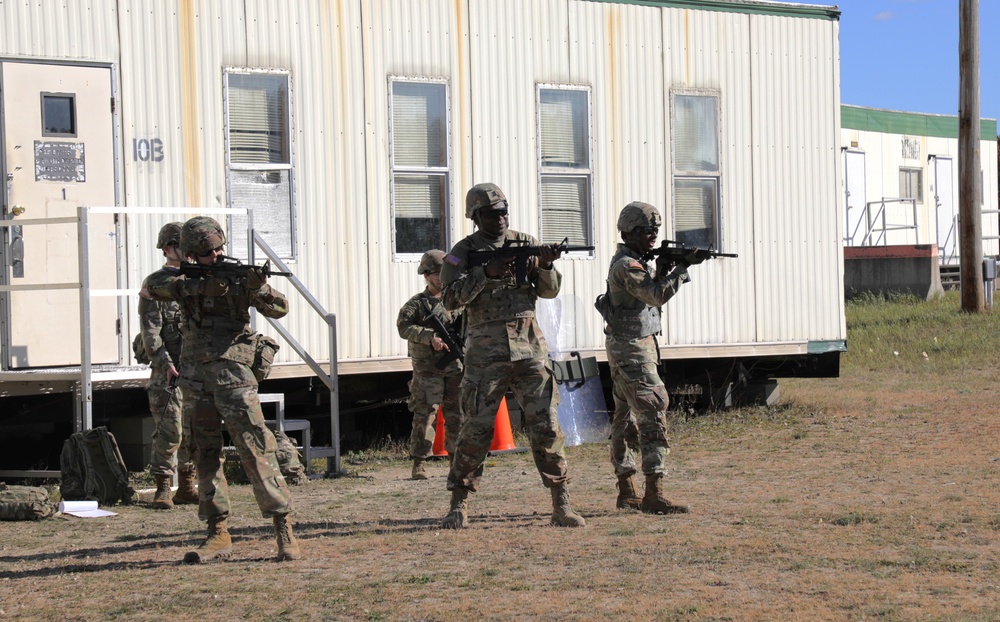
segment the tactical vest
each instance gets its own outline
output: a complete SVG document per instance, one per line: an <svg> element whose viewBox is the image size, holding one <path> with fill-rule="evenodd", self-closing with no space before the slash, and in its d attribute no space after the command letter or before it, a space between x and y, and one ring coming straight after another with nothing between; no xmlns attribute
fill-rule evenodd
<svg viewBox="0 0 1000 622"><path fill-rule="evenodd" d="M506 321L523 318L531 318L535 316L535 304L537 296L533 288L525 286L513 288L506 287L507 281L489 280L486 286L476 299L466 309L468 326L473 327L494 321Z"/></svg>
<svg viewBox="0 0 1000 622"><path fill-rule="evenodd" d="M632 339L645 337L659 333L661 329L661 308L646 305L632 310L621 306L609 305L610 313L605 318L607 325L605 333L612 336Z"/></svg>
<svg viewBox="0 0 1000 622"><path fill-rule="evenodd" d="M604 318L606 323L605 334L620 338L629 339L643 338L661 332L661 308L650 306L629 295L624 290L628 301L639 306L635 307L627 307L623 305L615 305L612 301L609 283L606 293L598 297L595 306ZM612 267L624 255L620 250L612 260Z"/></svg>
<svg viewBox="0 0 1000 622"><path fill-rule="evenodd" d="M181 358L183 362L196 363L223 358L251 365L255 354L254 335L249 326L249 313L237 304L242 298L235 296L214 297L215 307L199 307L203 297L192 297L185 302L185 319L181 326L185 336Z"/></svg>

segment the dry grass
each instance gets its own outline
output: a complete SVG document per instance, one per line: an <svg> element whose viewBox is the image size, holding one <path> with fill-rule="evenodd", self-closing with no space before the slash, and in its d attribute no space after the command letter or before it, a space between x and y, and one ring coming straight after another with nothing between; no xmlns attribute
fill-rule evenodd
<svg viewBox="0 0 1000 622"><path fill-rule="evenodd" d="M450 533L436 528L447 507L444 461L432 464L430 481L408 482L409 463L379 455L379 464L338 480L316 481L295 489L296 529L307 557L299 562L275 564L269 526L257 513L248 486L234 486L235 556L229 561L193 567L177 563L185 551L199 543L203 528L190 508L157 513L140 505L116 508L120 516L109 519L56 518L40 522L0 524L0 619L49 620L606 620L1000 620L1000 493L998 487L1000 421L996 415L996 317L967 318L954 314L958 332L976 332L987 349L961 365L925 366L922 357L893 356L886 365L869 342L914 339L850 325L852 344L841 379L781 381L782 405L772 408L751 408L674 422L669 488L673 498L692 505L691 515L662 518L614 509L614 481L603 445L570 448L574 506L589 520L584 530L547 527L550 502L526 453L490 458L483 490L472 498L470 530ZM910 320L908 332L922 333L922 320ZM938 343L959 338L941 331Z"/></svg>

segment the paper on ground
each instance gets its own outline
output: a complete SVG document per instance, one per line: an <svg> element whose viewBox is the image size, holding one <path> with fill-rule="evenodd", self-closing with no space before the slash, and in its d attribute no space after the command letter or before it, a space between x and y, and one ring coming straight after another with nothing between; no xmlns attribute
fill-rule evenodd
<svg viewBox="0 0 1000 622"><path fill-rule="evenodd" d="M117 515L116 513L105 510L99 509L97 501L61 501L58 506L58 510L63 513L79 517L100 517Z"/></svg>

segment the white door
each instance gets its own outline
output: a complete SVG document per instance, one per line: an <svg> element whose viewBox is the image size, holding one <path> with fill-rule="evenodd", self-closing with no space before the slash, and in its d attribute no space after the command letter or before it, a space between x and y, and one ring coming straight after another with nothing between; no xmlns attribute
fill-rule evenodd
<svg viewBox="0 0 1000 622"><path fill-rule="evenodd" d="M936 207L937 231L937 241L940 263L947 265L959 263L958 255L959 251L958 240L959 231L957 213L953 193L953 163L951 158L941 157L936 157L934 172L935 177L934 194Z"/></svg>
<svg viewBox="0 0 1000 622"><path fill-rule="evenodd" d="M106 68L30 63L0 62L0 112L3 148L2 171L6 183L2 218L13 221L62 218L77 215L79 206L109 206L115 203L114 148L111 69ZM45 285L79 282L78 228L76 224L30 224L8 228L4 235L4 284L39 286L36 290L5 292L4 363L6 369L80 365L80 293L78 289L45 289ZM113 215L95 214L90 217L89 256L91 288L114 290L117 286L117 239ZM112 296L91 298L92 363L118 363L118 300Z"/></svg>
<svg viewBox="0 0 1000 622"><path fill-rule="evenodd" d="M867 232L866 203L865 153L858 151L845 151L845 184L846 206L846 223L845 246L861 246Z"/></svg>

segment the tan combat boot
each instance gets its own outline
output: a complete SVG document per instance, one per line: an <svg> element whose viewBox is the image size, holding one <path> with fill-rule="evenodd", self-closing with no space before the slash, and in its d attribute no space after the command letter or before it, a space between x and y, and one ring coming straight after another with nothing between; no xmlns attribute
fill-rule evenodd
<svg viewBox="0 0 1000 622"><path fill-rule="evenodd" d="M302 555L297 541L292 532L292 526L287 514L273 516L273 521L278 550L276 561L291 561L300 559Z"/></svg>
<svg viewBox="0 0 1000 622"><path fill-rule="evenodd" d="M171 499L171 485L172 475L155 475L156 486L156 490L150 506L155 509L170 509L175 505Z"/></svg>
<svg viewBox="0 0 1000 622"><path fill-rule="evenodd" d="M555 526L574 527L582 527L586 524L584 518L573 511L569 504L569 496L568 491L565 485L559 485L551 489L552 500L553 504L553 513L551 519L551 524Z"/></svg>
<svg viewBox="0 0 1000 622"><path fill-rule="evenodd" d="M195 486L195 469L185 469L178 472L178 488L172 499L173 503L177 505L197 504L199 501L198 492Z"/></svg>
<svg viewBox="0 0 1000 622"><path fill-rule="evenodd" d="M186 563L203 563L218 558L228 558L232 552L232 542L227 527L227 520L223 518L210 518L208 524L208 536L204 543L195 550L187 552L182 560Z"/></svg>
<svg viewBox="0 0 1000 622"><path fill-rule="evenodd" d="M656 474L646 476L645 491L640 508L642 512L654 514L669 514L688 513L690 509L686 506L674 504L663 496L662 487L662 475Z"/></svg>
<svg viewBox="0 0 1000 622"><path fill-rule="evenodd" d="M456 488L452 490L451 505L450 511L442 521L441 527L447 529L462 529L468 526L467 510L468 508L467 499L469 491L464 488Z"/></svg>
<svg viewBox="0 0 1000 622"><path fill-rule="evenodd" d="M426 459L420 458L414 458L411 476L411 479L416 480L425 480L429 478L424 464Z"/></svg>
<svg viewBox="0 0 1000 622"><path fill-rule="evenodd" d="M617 486L619 491L616 503L616 508L621 509L627 508L636 510L640 509L642 500L638 495L631 475L618 476L618 481Z"/></svg>

